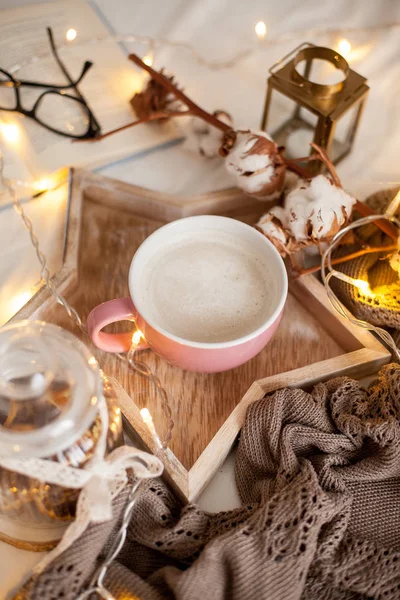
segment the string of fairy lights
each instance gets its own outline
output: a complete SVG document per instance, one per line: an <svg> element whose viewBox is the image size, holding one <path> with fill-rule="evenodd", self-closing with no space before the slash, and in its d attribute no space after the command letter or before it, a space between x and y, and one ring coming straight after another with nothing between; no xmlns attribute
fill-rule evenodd
<svg viewBox="0 0 400 600"><path fill-rule="evenodd" d="M400 228L400 223L394 215L400 203L400 191L387 209L385 215L369 217L354 222L340 231L322 256L321 268L322 278L330 301L337 312L352 323L377 333L392 350L397 359L400 360L400 354L393 339L386 330L373 326L366 322L354 318L339 301L330 286L330 282L333 277L343 279L367 293L369 289L368 282L354 279L334 269L331 262L331 254L343 235L349 230L383 217ZM2 157L0 152L0 193L2 188L11 196L14 207L28 232L41 268L41 278L57 302L61 304L80 329L85 333L86 329L75 309L68 302L53 286L46 256L42 250L31 219L27 215L16 193L16 187L23 187L30 190L33 196L51 190L55 185L53 176L43 177L32 183L20 181L11 181L5 178L3 171ZM120 355L136 372L148 378L154 385L161 398L167 420L167 434L162 442L158 435L151 414L147 408L142 409L141 416L153 439L155 453L161 455L166 451L174 425L166 394L158 378L146 365L135 360L135 351L141 339L142 335L140 331L134 331L132 338L132 348L126 355ZM130 494L123 514L122 523L105 558L101 563L91 584L79 597L82 600L95 594L99 597L115 600L113 596L104 586L104 580L109 566L122 549L140 485L136 482ZM260 49L251 48L243 51L227 61L207 61L190 44L155 39L144 36L133 35L131 36L115 36L116 41L146 43L148 48L143 60L148 65L153 64L156 50L161 46L177 47L189 51L198 63L211 69L222 69L231 68ZM266 24L262 21L255 23L255 33L262 47L283 42L294 38L294 32L281 36L278 40L268 39ZM0 120L0 136L6 144L12 145L18 143L19 131L18 125ZM352 44L349 39L340 37L337 42L337 50L347 59L352 51ZM390 28L400 27L400 22L387 25L360 29L347 29L347 33L364 31L380 31ZM80 38L76 29L70 28L65 33L66 46ZM295 33L304 39L311 38L321 34L320 30L309 30ZM332 35L343 36L343 30L339 31L327 30ZM21 63L13 67L13 72L18 71L25 63ZM29 62L37 62L41 57L30 57ZM101 39L94 39L90 43L101 43Z"/></svg>
<svg viewBox="0 0 400 600"><path fill-rule="evenodd" d="M190 43L166 39L157 39L149 36L138 34L111 35L88 38L80 36L77 28L69 27L64 34L64 40L59 46L60 50L70 47L101 44L110 39L121 44L129 44L136 43L144 46L143 61L150 66L154 63L158 49L173 48L189 53L198 64L212 70L220 70L233 68L240 62L251 57L255 54L264 50L291 42L295 39L314 39L330 36L338 52L348 60L356 58L357 46L350 40L361 34L369 34L386 32L400 28L400 22L394 22L367 27L329 28L321 29L313 28L294 30L283 33L275 37L268 34L268 28L266 22L259 20L254 26L254 31L256 43L240 51L231 58L224 60L207 59ZM19 123L8 119L0 118L0 139L8 146L17 148L21 135ZM47 191L51 186L50 178L42 176L32 183L14 180L15 185L25 188L35 194ZM48 51L44 50L8 66L8 70L14 74L24 67L39 62L48 56Z"/></svg>
<svg viewBox="0 0 400 600"><path fill-rule="evenodd" d="M268 35L268 28L266 22L259 20L254 27L257 44L252 44L247 48L236 53L232 58L225 60L211 60L204 57L193 45L186 42L148 36L139 34L120 34L81 39L77 28L69 28L65 33L65 41L59 45L60 50L67 47L73 43L74 45L97 44L102 43L107 40L113 40L119 43L126 44L137 43L143 45L147 48L143 56L143 61L149 65L153 64L157 50L163 48L173 48L188 52L197 63L211 70L220 70L232 68L242 61L265 49L285 44L299 38L303 40L314 39L328 36L336 40L335 47L341 55L347 59L351 58L351 53L354 48L350 38L363 34L372 34L400 28L400 21L374 25L367 27L315 28L300 29L282 33L275 37ZM47 50L17 62L13 65L8 65L8 70L13 74L23 67L39 61L48 55Z"/></svg>
<svg viewBox="0 0 400 600"><path fill-rule="evenodd" d="M65 31L65 41L60 47L67 47L71 44L93 44L102 43L106 39L112 39L120 43L138 43L145 44L147 49L143 59L146 64L153 64L157 49L165 47L177 48L188 51L198 63L212 70L232 68L238 63L263 49L273 45L285 43L300 35L303 39L329 35L337 38L336 48L345 58L349 58L354 47L349 38L342 37L345 32L349 36L361 33L383 32L392 29L400 28L400 22L396 22L368 27L358 28L324 29L306 29L285 33L276 38L268 36L268 29L265 21L258 21L253 28L258 43L240 52L230 59L225 61L206 60L192 45L183 42L160 39L134 34L92 38L79 41L79 31L73 27ZM57 302L61 303L80 328L84 329L77 313L68 303L52 286L47 264L47 258L39 247L39 242L30 219L28 218L19 201L15 189L21 187L27 190L34 196L50 190L55 186L53 176L42 177L32 183L19 180L7 181L1 171L0 177L6 188L11 194L14 206L29 232L31 241L34 247L41 266L41 278L54 296ZM7 122L0 119L0 137L6 145L12 146L18 143L20 135L19 124ZM323 267L324 282L332 303L341 315L349 318L349 314L343 315L343 308L338 309L339 301L333 299L333 293L329 286L329 281L332 276L342 277L337 270L324 277L325 261ZM26 65L37 62L49 54L46 51L43 55L37 54L8 68L13 74ZM145 410L143 417L148 426L157 447L165 447L165 441L161 442L156 433L150 413ZM169 442L173 425L168 402L164 397L163 401L169 421L167 436ZM134 336L131 351L127 359L129 364L133 367L133 353L138 342ZM154 386L163 393L163 389L156 376L152 374ZM350 281L361 289L365 288L366 282ZM28 301L27 294L22 294L20 299L23 304ZM330 252L334 248L329 248L324 256L329 261ZM141 372L139 367L136 371ZM146 376L151 377L148 372Z"/></svg>
<svg viewBox="0 0 400 600"><path fill-rule="evenodd" d="M100 44L110 39L123 44L137 43L146 46L143 60L148 66L153 64L157 50L161 48L175 48L190 53L197 63L206 67L211 70L229 69L235 66L241 61L269 47L284 44L297 38L308 39L329 36L335 40L335 47L341 55L348 59L352 58L353 45L349 38L343 37L344 32L349 36L355 36L361 33L368 34L383 32L393 29L400 28L400 22L396 22L359 28L321 29L303 29L287 32L275 37L268 35L268 29L265 21L258 21L254 27L257 43L239 52L231 58L224 61L208 60L197 51L194 46L185 42L163 39L158 39L148 36L136 34L101 36L90 38L81 38L77 29L71 27L65 31L64 40L58 48L62 49L72 46ZM20 127L18 123L0 118L0 137L6 145L16 146L20 137ZM23 67L38 62L48 56L48 50L35 54L12 65L8 65L8 70L15 74ZM45 191L50 187L48 178L40 177L37 181L27 184L21 181L15 181L16 185L30 189L36 194Z"/></svg>
<svg viewBox="0 0 400 600"><path fill-rule="evenodd" d="M27 214L16 192L14 184L4 176L4 163L2 154L0 151L0 190L5 190L10 197L15 210L20 217L26 230L27 230L39 264L41 268L40 273L40 280L52 295L55 301L62 306L70 318L83 334L87 334L87 327L82 321L79 314L74 307L70 305L64 296L58 292L53 283L48 265L47 257L41 248L40 242L34 229L32 221ZM174 422L172 418L172 413L167 394L158 378L145 363L135 360L135 353L143 336L142 332L138 329L133 332L131 347L127 355L119 354L119 358L128 364L135 372L149 380L154 386L155 390L159 395L167 423L167 431L162 441L159 437L149 410L145 408L140 411L143 421L148 428L154 443L155 454L158 455L165 451L172 437ZM27 297L26 302L31 299Z"/></svg>
<svg viewBox="0 0 400 600"><path fill-rule="evenodd" d="M385 220L396 226L399 232L398 244L400 240L400 221L395 217L400 205L400 190L391 201L387 207L383 215L372 215L358 219L341 229L334 237L322 256L321 261L321 275L330 303L339 315L345 318L352 324L367 330L372 331L381 338L384 343L391 349L398 362L400 362L400 352L393 338L387 330L376 326L363 320L355 318L339 300L333 291L330 285L331 279L336 278L349 284L354 286L365 296L373 298L375 294L371 289L368 281L361 279L356 279L342 272L335 269L332 264L332 253L344 236L353 230L376 221Z"/></svg>

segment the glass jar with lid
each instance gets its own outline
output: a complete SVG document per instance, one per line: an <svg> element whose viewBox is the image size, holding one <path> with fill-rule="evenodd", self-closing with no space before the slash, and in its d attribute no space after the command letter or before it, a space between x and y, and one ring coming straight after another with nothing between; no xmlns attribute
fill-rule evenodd
<svg viewBox="0 0 400 600"><path fill-rule="evenodd" d="M109 420L107 439L107 453L122 443L121 416L112 387L100 369L95 359L83 343L70 333L57 326L38 321L23 321L0 329L0 456L8 458L36 457L79 468L84 466L93 455L102 427L98 412L98 399L104 397L107 404ZM39 551L51 549L59 540L65 529L74 518L79 491L43 482L35 478L35 472L30 478L0 466L0 539L22 548Z"/></svg>

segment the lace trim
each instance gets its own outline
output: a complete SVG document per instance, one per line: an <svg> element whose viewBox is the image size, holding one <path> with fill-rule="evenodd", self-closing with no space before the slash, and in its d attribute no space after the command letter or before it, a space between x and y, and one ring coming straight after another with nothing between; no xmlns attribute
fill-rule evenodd
<svg viewBox="0 0 400 600"><path fill-rule="evenodd" d="M0 456L0 466L30 478L35 473L35 478L44 483L48 483L74 489L81 489L77 505L76 518L65 532L58 546L37 565L35 572L41 572L51 562L69 547L83 533L90 523L103 522L112 519L112 501L121 492L128 482L127 469L132 470L135 479L149 479L161 476L163 469L163 464L158 458L132 447L124 446L116 449L105 457L108 426L108 414L106 402L103 397L99 402L99 414L102 426L100 437L92 457L83 468L77 468L40 458L9 458Z"/></svg>

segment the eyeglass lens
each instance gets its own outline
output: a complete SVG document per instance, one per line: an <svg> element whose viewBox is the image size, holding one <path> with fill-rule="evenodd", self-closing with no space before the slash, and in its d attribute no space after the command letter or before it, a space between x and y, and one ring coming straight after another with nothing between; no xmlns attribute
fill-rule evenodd
<svg viewBox="0 0 400 600"><path fill-rule="evenodd" d="M70 136L82 136L86 134L89 128L90 122L88 110L82 102L68 94L51 91L47 91L40 97L35 106L35 116L38 121L50 128Z"/></svg>
<svg viewBox="0 0 400 600"><path fill-rule="evenodd" d="M15 110L17 106L17 101L16 92L14 86L10 77L4 73L0 71L0 109L6 109Z"/></svg>

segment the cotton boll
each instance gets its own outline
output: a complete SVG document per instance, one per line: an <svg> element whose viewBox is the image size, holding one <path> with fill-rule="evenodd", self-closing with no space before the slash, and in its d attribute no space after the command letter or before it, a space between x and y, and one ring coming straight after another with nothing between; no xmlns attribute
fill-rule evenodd
<svg viewBox="0 0 400 600"><path fill-rule="evenodd" d="M340 229L340 223L341 219L339 218L335 209L329 210L325 208L316 208L309 218L309 222L310 224L312 237L319 240L331 237Z"/></svg>
<svg viewBox="0 0 400 600"><path fill-rule="evenodd" d="M209 127L209 131L204 134L199 136L199 152L204 156L208 158L213 158L218 156L220 147L222 142L222 132L214 127Z"/></svg>
<svg viewBox="0 0 400 600"><path fill-rule="evenodd" d="M351 214L355 199L344 191L343 189L332 184L331 180L322 175L320 175L311 180L298 179L295 185L286 195L283 207L275 207L262 217L259 223L259 227L276 246L282 254L282 244L285 243L285 250L287 254L315 243L321 248L324 241L330 240L348 220ZM287 239L284 243L282 235L277 235L281 227L287 234ZM273 226L268 224L272 222Z"/></svg>
<svg viewBox="0 0 400 600"><path fill-rule="evenodd" d="M347 218L351 215L352 209L356 199L344 191L343 188L332 185L331 181L326 176L320 175L311 180L310 188L313 199L321 204L321 208L328 207L328 208L339 207L344 209Z"/></svg>
<svg viewBox="0 0 400 600"><path fill-rule="evenodd" d="M262 169L254 172L251 176L244 176L241 174L237 174L237 178L238 184L246 193L250 195L255 194L261 191L266 181L270 182L274 174L274 169L272 164L268 164ZM229 172L235 174L233 171L228 169Z"/></svg>
<svg viewBox="0 0 400 600"><path fill-rule="evenodd" d="M313 211L310 215L310 223L312 227L312 236L318 240L332 237L346 222L352 213L352 208L355 202L355 198L346 193L343 189L332 184L328 178L322 175L320 175L311 181L310 187L312 199L312 207Z"/></svg>
<svg viewBox="0 0 400 600"><path fill-rule="evenodd" d="M207 158L214 158L218 156L218 152L221 142L221 137L215 137L211 135L205 135L199 142L198 149L201 155Z"/></svg>
<svg viewBox="0 0 400 600"><path fill-rule="evenodd" d="M209 124L207 123L202 119L198 117L193 117L190 121L190 126L191 132L198 136L207 134L209 132L210 128Z"/></svg>
<svg viewBox="0 0 400 600"><path fill-rule="evenodd" d="M249 195L264 200L279 197L284 185L286 167L277 147L268 134L263 131L231 131L224 136L224 140L220 152L224 156L226 156L225 162L227 170L235 177L237 186Z"/></svg>
<svg viewBox="0 0 400 600"><path fill-rule="evenodd" d="M288 224L286 225L296 240L303 240L307 238L308 234L308 224L310 212L310 202L309 187L303 180L299 180L297 186L286 196L285 203L285 210L287 214Z"/></svg>
<svg viewBox="0 0 400 600"><path fill-rule="evenodd" d="M278 219L281 224L286 228L288 227L289 220L287 211L282 207L280 206L275 206L270 209L269 213L260 219L261 222L265 217L270 215L275 218Z"/></svg>
<svg viewBox="0 0 400 600"><path fill-rule="evenodd" d="M261 224L259 222L258 226L262 231L268 238L272 238L285 245L287 240L287 236L285 233L282 228L281 228L275 223L271 219Z"/></svg>
<svg viewBox="0 0 400 600"><path fill-rule="evenodd" d="M283 217L284 215L280 213L279 208L284 212L284 210L280 207L274 207L274 211L276 215L272 213L272 210L261 218L257 224L257 228L269 239L283 256L285 256L287 252L287 246L289 239L288 234L280 223L278 214Z"/></svg>
<svg viewBox="0 0 400 600"><path fill-rule="evenodd" d="M330 180L323 175L319 175L310 181L299 180L296 187L288 194L285 200L285 208L291 215L289 227L296 239L301 240L309 236L318 240L329 238L335 234L350 216L355 199L340 188L332 184Z"/></svg>
<svg viewBox="0 0 400 600"><path fill-rule="evenodd" d="M263 132L242 132L238 131L237 134L236 142L226 159L226 167L229 173L242 175L250 172L252 173L272 166L272 152L274 144L269 136ZM261 152L257 154L256 144L259 143L260 137L271 143L265 144L265 148L260 148Z"/></svg>
<svg viewBox="0 0 400 600"><path fill-rule="evenodd" d="M213 158L218 156L220 147L222 142L223 134L221 130L207 123L201 119L194 117L191 122L191 131L194 135L196 137L198 150L204 156L208 158ZM226 111L215 111L213 114L216 118L227 125L232 126L233 122L231 116Z"/></svg>

